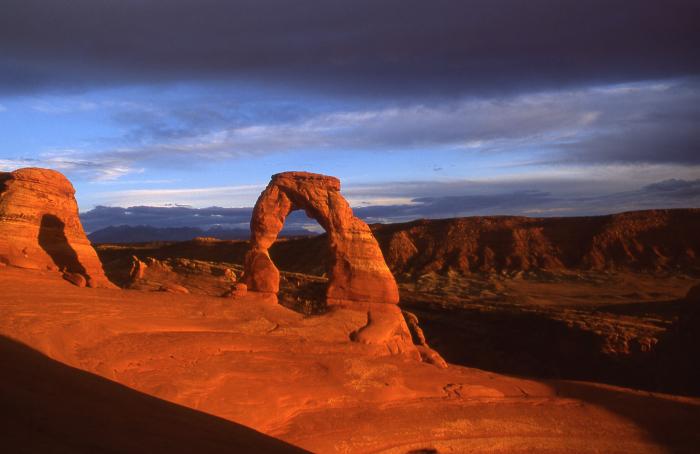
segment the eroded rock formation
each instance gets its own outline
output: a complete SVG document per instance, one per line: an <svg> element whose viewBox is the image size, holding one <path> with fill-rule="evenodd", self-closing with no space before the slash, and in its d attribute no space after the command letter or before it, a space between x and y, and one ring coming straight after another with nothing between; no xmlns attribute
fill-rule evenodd
<svg viewBox="0 0 700 454"><path fill-rule="evenodd" d="M50 269L62 271L68 276L83 275L89 287L113 287L112 283L105 277L99 258L85 234L79 219L77 203L74 197L75 190L69 181L60 173L49 169L31 168L23 168L10 173L0 172L0 262L19 267L35 269Z"/></svg>
<svg viewBox="0 0 700 454"><path fill-rule="evenodd" d="M374 303L397 304L399 299L397 285L385 262L381 251L369 227L361 220L354 216L349 205L340 193L340 182L337 178L304 172L285 172L273 176L271 181L256 203L251 220L251 248L245 258L245 271L247 287L252 291L277 293L279 289L279 272L270 258L268 251L276 239L284 224L286 218L291 211L303 209L310 218L315 219L328 233L330 266L327 299L328 305L353 306L363 303Z"/></svg>
<svg viewBox="0 0 700 454"><path fill-rule="evenodd" d="M273 176L270 183L256 203L251 220L251 250L247 253L244 264L246 284L250 290L276 294L279 289L280 274L269 255L269 249L275 241L289 213L302 208L309 217L314 219L328 232L328 245L329 281L326 293L326 301L329 306L366 311L367 323L349 335L353 341L369 344L384 344L392 354L404 353L420 359L420 355L413 343L409 330L397 305L399 298L397 284L385 262L380 248L367 224L354 216L349 205L340 193L340 182L337 178L304 172L285 172Z"/></svg>

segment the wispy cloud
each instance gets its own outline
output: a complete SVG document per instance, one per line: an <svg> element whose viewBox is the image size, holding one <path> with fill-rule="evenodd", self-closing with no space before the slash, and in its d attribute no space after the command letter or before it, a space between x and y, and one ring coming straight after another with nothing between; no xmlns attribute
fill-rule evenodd
<svg viewBox="0 0 700 454"><path fill-rule="evenodd" d="M55 99L51 98L38 98L29 102L29 108L34 111L46 114L55 115L59 115L80 112L87 112L96 110L100 108L100 104L96 102L69 98L59 98Z"/></svg>
<svg viewBox="0 0 700 454"><path fill-rule="evenodd" d="M236 186L225 186L198 188L162 188L109 191L96 194L106 205L129 206L135 205L166 206L175 204L200 207L216 205L223 206L251 206L264 188L264 185L238 185Z"/></svg>
<svg viewBox="0 0 700 454"><path fill-rule="evenodd" d="M0 158L0 171L12 171L22 167L28 167L37 165L36 159L28 158L4 159Z"/></svg>
<svg viewBox="0 0 700 454"><path fill-rule="evenodd" d="M380 186L364 186L348 193L362 193L367 200L354 205L354 214L368 222L400 222L423 218L441 218L480 215L568 216L579 215L594 215L653 208L677 208L700 207L700 179L690 180L670 179L623 191L603 190L595 193L546 181L532 181L527 185L518 186L512 182L461 182L440 188L438 184L396 183ZM170 204L150 206L146 202L142 205L125 208L99 206L80 215L89 232L113 225L149 225L159 227L193 227L208 228L219 226L247 228L252 211L252 207L228 208L211 207L201 208ZM200 193L217 194L245 193L255 187L208 188ZM291 227L308 228L314 225L300 212L295 212L288 222ZM153 194L181 201L179 191L161 190ZM406 197L384 197L383 194L393 194L404 193ZM149 197L139 190L139 199ZM422 190L424 195L416 197Z"/></svg>
<svg viewBox="0 0 700 454"><path fill-rule="evenodd" d="M535 93L510 97L482 98L387 106L372 109L334 110L300 116L268 115L264 121L202 106L200 112L196 108L183 115L179 106L159 108L138 106L125 110L117 109L119 120L126 129L116 145L105 140L101 147L82 150L57 150L41 155L39 160L69 171L93 173L92 179L113 179L154 166L190 168L194 165L206 166L221 161L278 153L305 151L333 152L347 150L395 152L417 149L438 152L447 150L468 153L516 153L525 150L529 153L528 163L542 165L566 162L575 166L612 162L625 163L700 163L698 128L694 127L700 120L700 82L692 80L639 83L606 87L599 86L575 90ZM520 159L511 165L523 165Z"/></svg>

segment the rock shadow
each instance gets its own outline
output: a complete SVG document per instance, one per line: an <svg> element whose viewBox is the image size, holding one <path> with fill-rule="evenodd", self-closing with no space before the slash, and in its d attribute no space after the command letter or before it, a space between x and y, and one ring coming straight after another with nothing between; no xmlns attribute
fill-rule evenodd
<svg viewBox="0 0 700 454"><path fill-rule="evenodd" d="M632 422L658 444L666 448L666 452L679 454L683 453L696 454L700 445L700 433L697 429L700 419L700 405L687 399L670 396L655 395L644 392L628 392L621 390L589 383L579 382L558 382L549 383L559 396L575 399L610 411Z"/></svg>
<svg viewBox="0 0 700 454"><path fill-rule="evenodd" d="M668 366L660 367L674 357L668 350L678 350L673 348L657 348L666 345L665 338L660 339L659 346L652 352L633 351L624 355L611 355L604 352L603 339L593 332L541 314L514 310L446 309L436 309L404 305L405 309L417 315L428 343L439 352L450 363L508 374L539 379L558 379L583 380L652 391L691 395L698 395L698 387L685 386L686 380L682 373L671 373Z"/></svg>
<svg viewBox="0 0 700 454"><path fill-rule="evenodd" d="M0 172L0 197L7 189L7 181L11 178L11 174L10 173L6 173Z"/></svg>
<svg viewBox="0 0 700 454"><path fill-rule="evenodd" d="M126 453L219 453L242 452L298 453L306 451L236 423L156 398L87 372L65 365L7 337L0 336L0 409L2 446L5 452L47 452L86 453L103 452Z"/></svg>
<svg viewBox="0 0 700 454"><path fill-rule="evenodd" d="M50 256L54 263L60 270L65 272L85 274L86 270L80 262L76 253L69 243L65 233L65 223L56 216L50 214L46 214L42 216L38 238L38 242L41 248Z"/></svg>
<svg viewBox="0 0 700 454"><path fill-rule="evenodd" d="M653 355L643 362L637 362L633 359L611 359L599 352L598 340L589 332L573 329L560 322L533 314L512 314L451 310L428 310L412 307L408 310L418 315L428 343L450 363L533 379L551 386L558 396L571 398L606 409L632 422L656 442L674 453L695 453L700 445L700 432L696 431L700 420L700 404L685 397L656 395L643 391L630 391L613 388L609 384L641 389L668 392L678 391L676 382L680 377L663 377L655 372L660 363ZM584 380L588 382L551 380L551 379ZM608 383L603 385L594 382Z"/></svg>

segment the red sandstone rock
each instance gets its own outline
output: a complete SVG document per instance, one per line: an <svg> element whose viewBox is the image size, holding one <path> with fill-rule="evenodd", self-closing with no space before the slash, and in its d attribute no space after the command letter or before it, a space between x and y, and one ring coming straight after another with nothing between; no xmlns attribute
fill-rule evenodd
<svg viewBox="0 0 700 454"><path fill-rule="evenodd" d="M432 272L443 274L453 271L463 274L482 272L513 272L544 269L553 271L581 269L586 270L647 271L700 270L700 243L696 232L700 231L700 209L668 209L636 211L603 216L548 218L534 218L514 216L473 217L433 220L418 220L413 222L371 226L390 268L398 276L409 274L416 276Z"/></svg>
<svg viewBox="0 0 700 454"><path fill-rule="evenodd" d="M251 221L251 249L245 258L245 278L249 289L255 291L277 293L279 286L279 272L271 260L268 251L276 239L288 214L296 209L303 209L309 217L314 218L328 232L330 264L329 281L327 300L330 305L351 305L356 302L397 304L399 299L397 285L385 262L381 251L369 227L362 221L354 216L349 205L340 193L340 182L337 178L304 172L285 172L273 176L270 183L255 205Z"/></svg>
<svg viewBox="0 0 700 454"><path fill-rule="evenodd" d="M87 286L87 281L85 277L81 274L77 273L65 273L63 276L64 279L73 284L77 286L82 288Z"/></svg>
<svg viewBox="0 0 700 454"><path fill-rule="evenodd" d="M308 216L316 220L328 233L329 279L326 295L328 305L367 312L367 325L350 334L351 339L360 343L385 345L391 354L405 354L420 360L420 355L413 344L409 330L397 305L399 297L397 284L387 265L377 242L367 224L354 216L349 205L340 193L340 181L333 177L304 172L286 172L274 175L255 205L251 221L251 248L245 259L245 280L249 290L276 294L279 289L279 271L270 258L268 250L275 241L289 212L302 208Z"/></svg>
<svg viewBox="0 0 700 454"><path fill-rule="evenodd" d="M170 293L183 294L190 294L189 290L185 287L177 284L169 283L167 283L162 285L159 289L159 291Z"/></svg>
<svg viewBox="0 0 700 454"><path fill-rule="evenodd" d="M242 283L237 283L232 285L230 290L224 293L223 297L240 298L244 297L247 293L247 285Z"/></svg>
<svg viewBox="0 0 700 454"><path fill-rule="evenodd" d="M132 255L132 264L131 268L129 272L129 277L132 282L136 281L143 278L145 273L148 266L137 257Z"/></svg>
<svg viewBox="0 0 700 454"><path fill-rule="evenodd" d="M94 287L115 287L104 275L102 265L84 232L78 216L78 208L74 196L75 190L69 181L60 173L49 169L31 168L23 168L10 173L0 173L0 262L23 268L58 270L68 273L84 275L87 285Z"/></svg>

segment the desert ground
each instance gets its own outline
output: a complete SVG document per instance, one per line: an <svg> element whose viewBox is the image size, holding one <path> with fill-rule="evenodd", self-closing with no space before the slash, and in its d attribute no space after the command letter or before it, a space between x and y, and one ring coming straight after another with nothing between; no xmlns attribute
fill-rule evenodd
<svg viewBox="0 0 700 454"><path fill-rule="evenodd" d="M377 347L347 342L347 331L364 323L360 313L342 310L319 316L305 316L253 294L237 299L133 290L77 288L52 272L5 268L1 271L3 356L2 406L8 445L18 449L74 451L103 450L142 452L158 450L215 452L232 450L293 451L293 446L317 452L694 452L699 442L700 400L581 381L531 379L451 364L447 369L381 352Z"/></svg>
<svg viewBox="0 0 700 454"><path fill-rule="evenodd" d="M700 454L700 0L0 0L0 454L176 454L309 452L323 454Z"/></svg>

